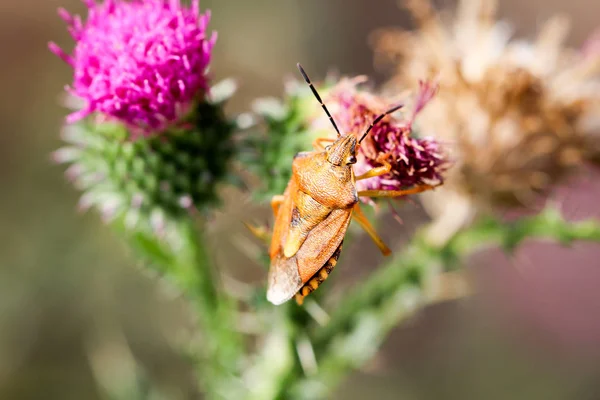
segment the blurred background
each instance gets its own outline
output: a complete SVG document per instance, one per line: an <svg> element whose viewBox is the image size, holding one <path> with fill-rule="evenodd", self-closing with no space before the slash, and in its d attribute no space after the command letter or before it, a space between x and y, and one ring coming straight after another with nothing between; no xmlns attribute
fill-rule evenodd
<svg viewBox="0 0 600 400"><path fill-rule="evenodd" d="M110 393L121 398L200 399L189 361L176 350L194 326L180 295L138 269L124 247L94 212L82 215L76 211L77 193L63 177L63 168L52 163L48 154L60 146L59 133L65 111L58 103L63 86L71 81L70 69L46 49L49 39L70 50L72 43L56 10L60 5L75 13L85 11L79 0L2 0L0 7L1 56L0 71L0 235L0 399L107 399ZM478 293L470 298L431 306L394 331L379 356L338 390L335 398L420 399L600 399L600 246L578 244L568 250L545 244L527 243L511 261L496 249L473 257L468 273ZM212 69L215 78L236 77L241 89L230 105L231 113L243 112L257 96L279 96L283 89L282 78L296 74L295 63L299 60L316 81L332 70L347 74L368 74L379 84L385 78L374 70L367 35L379 26L410 26L408 16L393 0L215 1L203 0L202 7L213 10L212 28L220 32ZM500 0L499 17L513 21L518 35L532 35L542 21L560 11L574 20L569 43L577 47L598 23L600 3L587 0ZM268 216L267 210L240 201L239 194L227 192L227 205L212 221L214 254L220 266L242 281L263 283L265 271L249 261L233 242L236 235L247 236L240 222L249 211ZM600 215L600 185L593 173L560 189L552 196L562 204L569 217L577 219ZM350 283L371 272L381 259L376 249L366 241L346 251L343 267ZM418 204L406 204L401 211L405 223L385 222L384 236L388 242L401 243L426 217ZM346 281L339 281L330 289L340 294ZM452 6L451 0L437 1L437 6Z"/></svg>

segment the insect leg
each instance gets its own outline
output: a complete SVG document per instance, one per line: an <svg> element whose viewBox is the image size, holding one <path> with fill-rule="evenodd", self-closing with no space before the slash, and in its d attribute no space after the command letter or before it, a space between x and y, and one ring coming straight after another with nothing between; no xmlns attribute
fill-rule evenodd
<svg viewBox="0 0 600 400"><path fill-rule="evenodd" d="M277 216L279 209L280 206L283 202L285 198L283 195L276 195L272 197L271 201L271 205L273 212L274 216Z"/></svg>
<svg viewBox="0 0 600 400"><path fill-rule="evenodd" d="M391 171L391 164L384 160L379 160L382 164L382 166L378 167L376 167L368 171L361 175L355 177L356 181L374 177L384 175Z"/></svg>
<svg viewBox="0 0 600 400"><path fill-rule="evenodd" d="M271 236L269 232L264 227L256 226L244 221L245 222L243 222L247 229L256 237L267 244L268 245L269 244L271 240Z"/></svg>
<svg viewBox="0 0 600 400"><path fill-rule="evenodd" d="M424 192L435 188L441 185L432 185L424 184L409 189L403 190L369 190L359 191L358 194L359 197L369 197L373 198L382 197L400 197Z"/></svg>
<svg viewBox="0 0 600 400"><path fill-rule="evenodd" d="M254 236L268 244L269 244L271 240L271 236L266 228L254 225L247 222L243 222L247 228ZM271 200L271 205L274 215L277 216L280 206L283 202L285 198L283 195L274 195Z"/></svg>
<svg viewBox="0 0 600 400"><path fill-rule="evenodd" d="M335 139L321 137L321 138L314 139L316 140L312 143L313 148L316 150L320 151L324 151L326 149L325 148L322 144L322 142L331 143L335 142Z"/></svg>
<svg viewBox="0 0 600 400"><path fill-rule="evenodd" d="M353 213L354 219L365 231L369 235L373 241L381 251L383 255L390 255L391 251L379 236L367 218L363 213L358 204L354 206Z"/></svg>

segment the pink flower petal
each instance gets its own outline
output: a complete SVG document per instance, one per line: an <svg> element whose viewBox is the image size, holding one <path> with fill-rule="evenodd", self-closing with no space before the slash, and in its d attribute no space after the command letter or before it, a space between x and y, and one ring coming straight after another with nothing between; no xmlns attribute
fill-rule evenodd
<svg viewBox="0 0 600 400"><path fill-rule="evenodd" d="M91 0L83 0L88 8L88 19L82 23L80 16L72 16L63 9L59 9L59 14L67 23L76 43L72 56L67 54L54 43L49 44L50 50L74 68L74 81L71 87L72 94L84 100L88 107L69 116L67 121L72 122L96 112L121 121L146 136L163 130L177 121L180 115L176 110L185 109L198 98L204 96L209 85L206 73L216 35L207 35L206 27L210 19L210 13L200 14L198 1L194 0L190 7L182 5L179 0L105 0L102 4Z"/></svg>
<svg viewBox="0 0 600 400"><path fill-rule="evenodd" d="M385 159L393 167L387 175L367 179L357 182L357 189L362 190L397 190L423 184L443 181L443 174L448 167L448 163L438 142L430 138L416 138L411 136L412 121L414 117L433 97L437 90L437 84L422 81L415 102L415 107L409 120L388 116L375 125L359 149L355 171L358 175L382 164L380 160ZM356 82L344 80L331 90L331 97L337 110L334 117L343 132L361 136L374 119L390 106L385 100L362 90L358 90Z"/></svg>

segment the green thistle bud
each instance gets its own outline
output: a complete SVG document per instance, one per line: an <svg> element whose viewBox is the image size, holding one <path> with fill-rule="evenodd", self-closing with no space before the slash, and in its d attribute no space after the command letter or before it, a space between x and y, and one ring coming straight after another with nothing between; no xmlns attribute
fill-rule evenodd
<svg viewBox="0 0 600 400"><path fill-rule="evenodd" d="M293 158L298 152L312 150L312 142L317 138L324 135L323 130L315 124L322 110L307 85L302 81L292 80L286 83L284 99L268 98L259 99L254 102L253 108L254 114L258 116L266 135L256 136L250 139L249 147L255 152L246 161L251 171L259 177L262 187L256 193L259 200L268 200L274 195L283 193L291 176L291 167ZM333 83L330 79L317 89L326 97L328 89Z"/></svg>
<svg viewBox="0 0 600 400"><path fill-rule="evenodd" d="M88 117L74 124L66 125L63 131L63 139L69 144L54 153L54 159L59 162L70 163L66 175L84 193L80 201L80 208L84 210L94 206L98 208L107 222L121 217L128 228L150 228L155 234L162 234L169 223L189 216L190 212L202 212L218 204L217 186L228 178L228 165L235 151L231 138L236 125L225 118L222 108L224 102L233 91L230 83L212 89L212 98L218 100L200 102L182 122L157 135L131 139L129 130L121 123L103 120L98 116Z"/></svg>

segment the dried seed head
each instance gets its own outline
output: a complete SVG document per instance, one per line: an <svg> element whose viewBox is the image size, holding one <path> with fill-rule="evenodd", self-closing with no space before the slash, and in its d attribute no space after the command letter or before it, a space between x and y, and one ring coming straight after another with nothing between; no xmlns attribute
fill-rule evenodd
<svg viewBox="0 0 600 400"><path fill-rule="evenodd" d="M597 136L600 131L600 82L598 78L600 55L593 41L588 42L585 52L578 52L562 46L569 26L566 19L557 17L546 22L534 41L511 40L509 25L495 20L496 0L461 0L453 20L445 23L426 0L410 0L405 3L416 19L418 29L411 32L384 29L373 36L377 65L391 67L394 74L386 89L394 91L411 85L424 74L437 77L440 84L440 93L424 111L418 122L418 130L452 144L451 156L457 162L443 190L428 196L448 205L448 191L453 191L474 209L519 206L536 194L543 193L559 180L589 160L599 160L600 144ZM432 209L447 209L432 205Z"/></svg>

